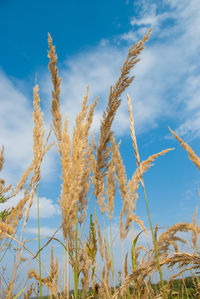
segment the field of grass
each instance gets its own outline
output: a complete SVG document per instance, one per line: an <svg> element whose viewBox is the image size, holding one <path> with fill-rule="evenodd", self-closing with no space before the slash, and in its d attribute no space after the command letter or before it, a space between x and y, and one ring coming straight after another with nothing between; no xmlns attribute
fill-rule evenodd
<svg viewBox="0 0 200 299"><path fill-rule="evenodd" d="M168 299L179 298L184 298L182 299L191 298L198 298L197 292L196 290L198 287L198 280L200 278L198 275L198 278L194 279L193 275L188 277L180 279L174 279L170 287L170 291L168 295ZM156 284L151 283L150 285L152 289L153 289L155 294L159 293L160 287L160 283L156 283ZM134 287L133 286L129 286L129 288L130 298L133 293L134 289ZM74 291L70 291L69 296L70 298L74 298ZM90 287L88 291L88 297L92 295L92 288ZM50 297L46 296L41 297L44 299L48 299ZM114 290L112 287L110 291L110 292L114 294ZM98 296L95 292L94 297L94 298L98 298ZM37 295L36 297L32 297L32 299L37 299ZM145 283L143 286L143 291L145 288ZM58 294L59 298L62 298L60 294ZM115 288L117 289L120 287L118 286ZM79 290L79 291L81 295L81 290ZM167 281L164 282L167 284ZM52 297L55 298L55 296Z"/></svg>
<svg viewBox="0 0 200 299"><path fill-rule="evenodd" d="M198 298L200 290L198 271L200 263L198 248L198 236L200 229L196 222L196 211L191 223L178 223L168 228L157 237L159 227L152 224L143 175L152 165L152 161L174 149L169 148L150 156L147 160L141 161L137 145L132 108L131 97L127 95L130 120L130 130L137 166L130 180L128 181L119 148L111 129L113 121L121 102L120 97L134 79L130 72L139 60L138 56L144 48L144 44L149 39L150 29L142 40L132 46L121 69L121 73L116 83L111 87L107 106L101 120L98 142L95 145L95 135L91 136L90 130L98 99L97 98L91 106L87 105L88 97L88 90L83 100L80 112L77 116L72 138L68 131L68 117L63 121L60 106L60 88L61 80L58 75L57 57L50 34L48 39L49 47L49 68L53 86L51 107L52 117L52 128L45 138L43 115L40 108L40 101L38 84L33 88L33 118L34 122L33 139L33 159L15 188L5 183L4 179L0 179L0 202L8 201L23 190L25 195L14 208L0 212L1 262L6 259L8 249L7 244L17 246L13 270L6 282L2 274L0 287L1 298L130 298ZM44 157L52 147L56 149L60 159L62 174L62 182L59 202L62 213L62 226L63 240L59 240L52 236L45 245L41 247L40 240L39 195L39 184L41 177L41 165ZM131 272L127 258L127 252L123 259L120 282L116 283L116 274L114 270L112 227L114 200L118 188L123 205L120 214L120 239L122 246L129 232L132 231L131 252ZM43 265L40 253L53 239L65 250L66 258L66 276L58 272L58 260L54 258L52 245L51 249L50 271L47 276L43 277L42 272ZM138 245L138 240L142 232L148 232L143 222L135 213L139 183L143 189L153 243L151 250ZM29 215L35 193L38 199L38 252L31 252L23 235L26 226L29 219ZM20 265L23 261L22 252L29 252L31 259L37 260L38 265L37 269L32 268L31 263L26 275L31 282L30 287L24 285L16 294L15 287ZM187 151L192 162L200 169L200 159L189 146L174 132L169 128L174 137L179 141L181 146ZM192 236L191 248L189 252L180 251L179 245L186 241L176 235L180 232L189 232ZM163 280L163 266L170 268L177 266L178 272L167 281ZM110 232L101 227L97 215L98 208L104 218L108 217L110 224ZM93 191L95 205L93 213L88 217L89 190ZM74 287L72 292L69 288L69 267L72 267ZM157 272L161 280L156 284L151 283L151 276ZM0 154L0 172L4 163L4 146ZM99 267L96 257L99 251L104 267ZM134 235L134 224L138 225L142 231L138 235ZM43 286L47 287L50 295L43 297ZM184 271L191 271L191 278L183 278ZM49 144L49 138L52 133L55 137L54 144ZM88 220L89 231L84 230ZM105 240L102 236L102 228L105 232ZM108 233L111 241L108 243ZM62 281L60 286L57 281ZM141 258L142 253L146 254Z"/></svg>

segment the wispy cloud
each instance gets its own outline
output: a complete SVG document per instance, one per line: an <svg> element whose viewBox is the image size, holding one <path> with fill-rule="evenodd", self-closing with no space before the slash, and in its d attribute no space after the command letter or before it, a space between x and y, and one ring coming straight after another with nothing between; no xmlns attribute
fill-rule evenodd
<svg viewBox="0 0 200 299"><path fill-rule="evenodd" d="M61 214L61 210L60 209L59 204L56 203L51 199L44 197L40 197L39 200L39 208L40 218L51 218ZM1 203L0 207L0 211L3 211L4 209L8 209L12 207L15 207L18 203L23 197L23 193L22 191L15 196L15 197L10 199L4 203ZM32 204L29 216L30 218L37 219L37 197L35 196L33 200L33 204Z"/></svg>
<svg viewBox="0 0 200 299"><path fill-rule="evenodd" d="M127 37L131 37L131 34L137 27L137 31L144 30L145 26L150 25L153 29L152 37L153 41L151 49L156 57L152 70L152 75L147 79L151 84L155 98L160 98L159 102L162 106L159 117L169 117L177 122L177 132L182 135L190 134L190 138L195 138L200 135L199 128L199 104L200 95L199 72L200 63L198 58L200 42L199 36L200 30L199 24L200 12L200 2L195 0L189 1L177 1L169 0L165 1L138 1L139 11L137 18L133 17L131 20L132 29ZM160 86L160 90L154 94L154 86Z"/></svg>
<svg viewBox="0 0 200 299"><path fill-rule="evenodd" d="M39 208L40 218L51 218L53 217L61 214L61 210L59 206L59 204L54 203L52 199L49 199L44 197L40 197L39 200ZM31 208L30 217L36 219L37 219L37 202L36 197Z"/></svg>
<svg viewBox="0 0 200 299"><path fill-rule="evenodd" d="M130 30L109 40L100 41L98 46L71 57L61 64L60 71L62 78L61 107L63 115L67 114L69 118L69 130L72 135L75 117L80 110L80 106L86 90L86 86L90 84L89 103L93 102L98 95L99 99L96 109L92 130L98 132L101 116L107 104L110 85L114 84L120 73L120 69L127 54L129 46L135 43L147 32L147 28L152 27L153 31L141 56L142 60L136 66L133 73L136 77L128 91L132 99L136 130L137 134L150 130L158 126L160 120L165 120L170 124L171 120L174 125L173 129L182 136L190 135L190 139L199 137L200 133L200 86L199 55L200 41L199 36L200 2L196 0L186 1L169 0L165 1L144 1L138 1L138 16L130 19ZM32 100L20 90L19 86L15 86L12 80L0 71L0 97L1 101L0 118L0 126L1 144L5 144L5 165L1 174L7 183L16 184L23 172L30 163L33 155L32 144L32 131L33 127L32 112ZM47 129L51 123L50 102L52 89L49 75L47 70L41 80L40 88L41 100ZM121 137L129 134L129 119L126 95L122 95L122 102L114 122L113 128L116 134ZM58 168L55 150L51 150L45 157L42 168L42 179L53 179Z"/></svg>
<svg viewBox="0 0 200 299"><path fill-rule="evenodd" d="M196 0L186 1L166 0L168 1L138 1L139 12L137 18L133 17L130 22L130 30L109 40L100 41L98 46L71 57L61 64L60 71L62 78L61 101L61 110L64 117L66 113L69 119L69 130L71 135L75 121L75 117L80 110L82 100L85 94L86 86L90 84L89 103L93 102L98 95L99 99L96 109L92 130L98 132L102 115L107 103L110 85L114 84L120 74L120 69L127 54L129 46L140 40L151 26L153 30L145 49L141 55L142 60L137 64L133 71L135 78L132 85L128 90L133 102L133 110L137 134L149 131L158 126L160 120L165 120L170 124L171 120L174 125L173 129L182 136L190 135L190 139L200 137L200 86L199 82L200 74L199 68L200 64L198 59L200 42L199 36L200 2ZM32 144L32 131L33 127L32 112L32 100L20 90L19 86L15 86L11 78L1 71L0 76L0 97L1 101L0 118L0 126L1 144L5 144L5 165L1 174L7 183L16 184L23 172L30 163L33 155ZM40 84L40 94L47 129L51 123L50 102L52 88L49 73L45 71ZM126 93L122 97L122 102L115 119L113 127L115 134L121 137L129 134L129 119ZM58 165L55 151L51 150L45 157L42 168L42 179L53 179L57 173Z"/></svg>
<svg viewBox="0 0 200 299"><path fill-rule="evenodd" d="M1 138L1 144L3 143L5 147L5 154L6 166L12 164L14 169L26 167L29 162L30 164L31 158L32 134L31 134L33 126L32 117L32 111L31 102L18 90L14 87L12 83L3 72L0 72L0 95L1 103L0 116Z"/></svg>
<svg viewBox="0 0 200 299"><path fill-rule="evenodd" d="M78 112L85 92L86 86L90 84L90 101L93 101L96 96L100 96L94 121L93 130L98 130L100 123L100 119L107 102L109 92L109 88L117 79L120 73L119 71L128 52L128 47L141 39L150 27L154 28L146 47L141 56L142 61L137 64L133 71L133 73L136 77L132 85L128 90L134 102L133 107L137 134L150 130L158 125L160 120L176 121L177 128L183 135L189 130L194 122L194 128L192 132L194 136L199 135L197 129L199 103L200 89L198 84L199 70L199 64L197 60L200 42L198 21L200 16L200 9L198 1L192 0L189 5L187 1L164 1L139 1L140 12L137 18L133 17L130 22L130 30L119 36L115 36L114 39L106 40L88 51L72 57L63 64L61 69L62 83L62 111L68 115L70 121L69 128L71 133L75 122L75 116ZM115 119L113 127L116 134L120 136L129 134L129 126L126 94L122 95L122 102ZM42 91L47 94L50 94L49 83L42 86ZM122 44L124 40L128 43L126 45ZM191 121L191 113L193 113L193 120ZM162 10L159 8L161 3Z"/></svg>
<svg viewBox="0 0 200 299"><path fill-rule="evenodd" d="M40 229L40 233L41 237L49 237L53 236L56 230L54 227L54 229L49 227L41 226ZM25 233L35 235L33 236L38 236L38 228L32 227L28 227L25 229ZM62 238L62 232L61 230L56 233L55 237Z"/></svg>
<svg viewBox="0 0 200 299"><path fill-rule="evenodd" d="M34 124L33 119L33 100L24 95L20 89L14 85L11 79L8 78L4 72L0 71L0 97L1 101L0 118L0 132L1 138L0 142L4 147L4 153L5 163L1 175L9 185L11 183L15 185L18 181L27 167L31 164L33 154L32 143L33 133L32 133ZM42 178L48 179L52 179L56 167L55 164L55 154L52 149L45 158L42 167ZM48 134L50 120L46 121L45 128Z"/></svg>

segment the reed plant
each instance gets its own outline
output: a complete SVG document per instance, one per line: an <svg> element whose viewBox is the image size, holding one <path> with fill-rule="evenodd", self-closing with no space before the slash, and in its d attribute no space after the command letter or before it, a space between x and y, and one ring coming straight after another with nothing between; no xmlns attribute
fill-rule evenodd
<svg viewBox="0 0 200 299"><path fill-rule="evenodd" d="M197 270L200 265L198 246L198 237L200 229L196 222L196 211L191 224L181 222L170 227L158 236L159 227L152 224L143 176L152 165L152 161L174 149L169 148L152 155L145 160L141 161L137 144L132 107L131 97L127 94L130 120L130 130L136 161L136 168L128 182L124 164L119 150L120 142L117 144L111 127L121 102L121 96L134 79L130 74L136 63L140 60L139 56L150 36L151 28L142 40L132 46L129 50L118 79L115 84L111 86L107 106L102 117L97 145L95 142L95 135L91 136L91 127L98 98L89 107L88 103L89 89L87 88L71 137L68 130L68 118L63 119L60 106L60 91L61 79L58 74L57 61L57 55L49 33L48 37L49 51L48 50L49 69L53 86L51 103L52 125L47 135L44 128L43 114L40 108L39 88L37 84L33 90L33 118L34 122L33 137L33 159L15 188L6 184L4 180L0 179L0 199L1 203L15 196L23 190L23 197L15 207L2 213L0 219L1 262L5 260L8 253L7 241L17 246L14 262L13 270L8 282L3 281L3 274L1 281L1 298L30 298L36 292L38 298L42 298L42 289L45 285L49 291L49 298L172 298L172 294L179 297L179 292L172 292L172 281L187 270ZM41 177L41 165L44 157L53 146L59 155L62 175L62 182L59 200L61 211L62 222L61 226L63 239L56 238L54 233L41 248L39 205L39 184ZM122 208L120 214L119 236L124 253L124 242L130 232L132 236L132 251L122 255L122 267L118 286L114 265L112 223L115 200L118 191L122 201ZM38 203L38 250L35 254L28 249L24 235L24 231L27 224L36 191ZM29 288L25 284L15 295L18 272L23 261L22 252L27 251L31 256L29 266L33 260L38 261L39 273L33 268L28 269L27 278L33 281ZM50 271L43 265L40 253L44 248L48 249L52 239L64 248L64 262L67 255L67 261L63 263L63 271L59 274L58 259L54 260L53 245L51 247ZM150 228L145 227L144 223L136 214L137 193L140 183L143 189ZM189 146L173 131L169 129L174 136L188 153L193 163L200 169L200 159ZM190 232L192 236L191 252L182 252L179 248L179 243L185 244L185 240L177 236L177 232ZM150 250L137 244L143 232L148 235L147 230L151 231L153 243ZM175 264L181 269L165 283L163 276L163 267L172 268ZM152 275L158 271L160 277L160 284L156 291L151 282ZM70 293L69 286L69 270L70 266L73 272L74 290ZM88 222L88 209L91 202L94 202L94 212L90 214L89 223ZM0 154L0 172L4 162L4 146ZM49 138L53 130L55 142L49 145ZM109 218L109 227L110 243L106 225L105 217ZM197 296L200 286L198 278L194 296ZM136 236L133 229L136 224L141 230ZM104 225L104 238L100 224L101 214ZM103 264L102 269L97 261L98 252ZM131 272L128 265L128 255L131 255ZM47 276L42 278L42 269L47 272ZM61 279L61 289L58 285L59 275ZM89 226L88 235L86 231L87 222ZM188 295L186 283L183 287ZM64 276L66 267L68 277ZM39 293L35 290L39 285ZM82 282L82 289L78 288Z"/></svg>

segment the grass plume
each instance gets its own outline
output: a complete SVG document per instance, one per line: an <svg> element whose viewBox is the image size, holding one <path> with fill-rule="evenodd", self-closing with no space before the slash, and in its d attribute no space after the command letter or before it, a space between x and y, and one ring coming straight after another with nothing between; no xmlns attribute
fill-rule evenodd
<svg viewBox="0 0 200 299"><path fill-rule="evenodd" d="M95 144L95 134L91 137L91 127L98 101L97 97L91 105L88 104L89 94L89 88L87 88L71 136L68 130L68 118L66 114L63 120L60 105L61 79L58 74L57 61L57 55L50 34L48 34L48 46L49 69L53 86L51 103L52 125L45 139L45 134L43 114L40 107L39 88L37 84L33 90L33 158L15 188L7 184L3 178L0 179L0 203L7 201L23 190L23 196L15 207L0 214L0 263L4 262L9 251L13 248L13 244L17 245L14 257L13 270L7 282L3 273L0 288L0 297L9 298L17 298L23 294L24 298L30 298L34 293L39 296L37 289L39 283L41 296L44 285L49 289L49 298L113 298L171 298L179 295L182 291L182 298L186 292L188 298L193 298L199 294L199 279L197 275L194 280L194 290L191 295L185 280L183 280L182 290L178 292L173 288L173 283L178 276L189 270L197 271L200 267L198 241L200 229L196 221L197 213L197 208L191 223L180 222L169 227L158 236L159 225L153 228L151 220L143 176L157 159L174 149L169 148L151 155L145 160L141 160L137 144L131 98L127 94L130 120L130 131L136 163L136 167L128 181L120 150L121 142L117 143L112 130L112 125L121 101L120 97L135 78L129 74L139 60L139 56L151 34L151 28L142 40L132 46L129 50L118 79L114 85L110 87L108 103L101 120L98 142ZM61 210L61 225L43 245L40 234L39 209L39 191L38 195L38 251L34 254L27 246L23 233L28 222L30 213L38 186L41 179L41 167L44 157L55 144L60 163L62 183L58 200ZM131 251L122 256L122 266L119 277L119 286L116 281L116 266L114 258L114 239L112 223L117 215L120 219L119 228L119 236L122 246L129 233L132 233ZM145 227L143 220L136 214L136 204L139 199L138 190L140 182L143 188L150 228ZM28 262L27 280L33 280L29 287L21 283L17 291L17 280L20 275L20 268L26 260L23 256L23 252L28 253L31 257ZM189 155L189 159L200 169L200 159L194 152L176 133L169 129ZM143 232L147 235L148 229L152 232L153 245L151 249L138 245L138 241ZM60 274L58 260L53 251L53 241L64 249L62 273ZM170 269L177 265L178 270L165 285L161 270L164 266ZM43 249L47 250L51 242L51 251L48 270L43 263L40 254ZM191 234L190 252L181 250L180 246L186 246L186 240L177 234L181 232ZM160 275L160 281L156 290L151 282L152 275L158 271ZM69 291L70 267L73 273L74 285L73 293ZM121 209L118 216L115 211L117 194L121 199ZM0 172L4 165L4 145L0 152ZM52 130L56 141L49 146L48 142ZM39 273L31 266L34 261L39 263ZM63 235L60 239L54 235L61 229ZM135 235L134 230L134 225L139 226L140 232ZM57 286L61 275L61 289ZM91 205L95 206L94 211L90 213ZM106 225L106 216L109 223L109 231ZM131 258L131 269L129 265L129 254ZM68 270L65 276L65 266ZM67 258L65 264L65 254Z"/></svg>

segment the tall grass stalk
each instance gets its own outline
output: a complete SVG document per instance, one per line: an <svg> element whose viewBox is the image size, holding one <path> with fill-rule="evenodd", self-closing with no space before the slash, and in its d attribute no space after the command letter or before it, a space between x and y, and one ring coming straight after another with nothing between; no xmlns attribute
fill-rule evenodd
<svg viewBox="0 0 200 299"><path fill-rule="evenodd" d="M187 299L189 299L189 296L187 288L185 281L185 280L182 274L181 275L182 279L185 292L186 292Z"/></svg>
<svg viewBox="0 0 200 299"><path fill-rule="evenodd" d="M62 293L63 282L65 282L65 251L63 248L63 256L62 265L61 280L61 286L60 287Z"/></svg>
<svg viewBox="0 0 200 299"><path fill-rule="evenodd" d="M138 240L139 236L143 231L139 231L141 232L139 233L138 234L135 238L134 240L133 237L133 222L132 225L132 240L133 242L131 252L132 268L133 272L136 268L136 259L135 252L136 244ZM134 283L135 281L134 286L134 291L135 293L137 289L137 283L135 279ZM136 292L135 295L135 299L137 299L137 297Z"/></svg>
<svg viewBox="0 0 200 299"><path fill-rule="evenodd" d="M69 250L68 235L67 237L67 241L66 239L67 245L67 299L69 299L69 253L68 255ZM65 295L65 290L64 293Z"/></svg>
<svg viewBox="0 0 200 299"><path fill-rule="evenodd" d="M136 161L137 166L139 170L139 175L141 184L143 188L146 206L149 220L152 236L154 247L156 258L158 268L160 276L163 293L164 298L167 299L167 297L164 284L163 277L160 265L159 259L157 246L153 230L152 222L151 219L150 214L146 192L144 183L142 175L141 165L139 152L138 149L135 131L134 126L134 122L132 110L132 105L130 96L127 93L128 104L129 108L130 122L130 126L132 141L135 155Z"/></svg>
<svg viewBox="0 0 200 299"><path fill-rule="evenodd" d="M114 267L113 260L112 247L113 249L112 242L112 238L111 227L110 230L111 246L111 249L108 241L108 236L106 228L105 219L104 215L103 214L104 225L106 240L108 250L109 256L111 263L111 268L113 280L114 290L115 288L115 282Z"/></svg>
<svg viewBox="0 0 200 299"><path fill-rule="evenodd" d="M24 249L32 255L39 263L39 273L34 269L28 270L28 279L34 278L38 288L38 298L42 299L42 286L47 286L56 299L59 295L58 282L58 260L54 263L52 246L51 263L51 271L47 271L41 260L41 251L53 240L57 241L64 249L67 254L67 275L63 298L69 299L69 267L72 267L74 281L74 293L72 297L76 299L83 298L87 293L92 298L107 298L111 299L124 298L159 298L167 298L172 292L171 286L174 279L187 270L193 269L197 270L200 266L198 240L200 228L196 221L196 211L191 223L179 223L171 226L157 238L158 225L153 229L143 177L144 173L151 167L153 160L173 149L167 149L152 155L146 160L140 162L133 122L131 100L128 96L132 140L136 159L137 168L129 182L127 182L126 172L118 149L119 145L115 145L111 128L116 112L121 102L120 97L133 80L135 76L129 76L131 70L138 61L138 56L144 48L143 43L147 41L151 30L149 30L148 34L138 43L131 47L121 71L121 75L115 85L111 87L110 92L108 106L104 113L100 128L100 134L98 147L95 146L95 140L88 146L89 130L91 125L96 101L87 115L87 106L88 92L83 102L81 111L78 115L72 143L68 131L68 121L67 116L63 128L62 123L62 115L60 109L60 84L62 79L58 77L57 58L50 34L48 39L50 50L48 55L50 59L49 68L51 73L54 89L52 93L52 110L54 135L57 139L57 149L60 154L63 182L60 202L62 213L62 225L64 241L58 239L54 237L57 232L41 247L39 203L40 166L46 153L53 145L47 146L49 135L44 143L43 114L40 109L39 90L37 84L34 89L34 111L33 118L35 125L33 132L34 156L33 162L24 173L12 194L13 198L23 189L29 176L33 172L32 176L22 198L6 217L0 219L0 241L9 238L17 243L13 269L8 284L2 274L1 287L5 284L0 297L11 299L21 296L27 286L25 281L25 288L16 292L18 286L16 282L21 273L19 268L25 260L22 254ZM124 281L119 279L119 288L115 286L115 279L113 249L113 242L111 220L113 216L115 193L115 172L123 204L120 216L120 239L122 243L122 270L124 274ZM136 203L138 196L137 192L140 182L143 188L145 201L152 238L152 251L141 245L136 247L137 240L142 232L146 232L143 222L135 213ZM36 189L37 191L38 241L38 252L34 255L25 245L26 239L22 236L29 218L29 213L32 206ZM89 205L88 200L90 187L90 183L94 184L95 192L94 222L91 212L88 242L85 244L86 238L82 241L85 230ZM192 232L192 253L182 252L178 246L186 241L174 234L180 232ZM189 157L200 171L200 159L189 146L174 132L170 128L170 131L188 153ZM131 251L132 263L131 274L128 273L128 253L124 256L124 241L128 235L132 223L132 247ZM178 264L183 269L171 278L165 286L161 267L172 268ZM105 238L103 243L100 225L97 216L97 198L100 211L103 215L103 223L105 230ZM105 262L102 270L97 264L97 251L96 224L101 259ZM159 287L155 289L150 281L152 274L159 272L160 278ZM3 194L10 190L9 186L4 188L4 180L0 179L0 203L4 200ZM105 223L105 197L107 197L109 216L109 228ZM189 290L183 278L182 297L190 297ZM139 225L142 230L134 239L133 223ZM199 279L196 275L193 282L197 296L199 291ZM24 222L19 237L15 233L24 214ZM63 271L61 279L61 293L65 280L65 265L63 265ZM148 254L139 263L139 255L141 249ZM78 290L80 276L83 275L83 290ZM3 149L0 153L0 172L3 166ZM23 298L30 298L32 290L32 285ZM47 277L42 278L41 266L48 273ZM5 253L10 250L8 246L0 260L6 260ZM134 282L133 295L129 287ZM113 277L114 295L111 287ZM92 295L89 287L92 281ZM126 215L126 225L122 222ZM104 180L107 175L107 179L105 188ZM17 294L14 298L13 287ZM171 244L174 250L171 256ZM97 269L102 279L97 276ZM110 242L107 241L110 233ZM89 175L91 170L94 175ZM189 268L184 266L191 264ZM110 141L112 146L108 147ZM0 252L5 248L1 247Z"/></svg>
<svg viewBox="0 0 200 299"><path fill-rule="evenodd" d="M7 251L11 246L12 238L8 244L5 243L6 249L4 249L4 253L3 254L0 259L0 263L1 263L4 257L7 252ZM3 246L2 246L0 251L2 251L3 250Z"/></svg>
<svg viewBox="0 0 200 299"><path fill-rule="evenodd" d="M13 299L17 299L24 291L26 288L25 286L17 295L13 297Z"/></svg>
<svg viewBox="0 0 200 299"><path fill-rule="evenodd" d="M155 252L156 256L157 263L160 277L163 293L164 298L167 299L167 296L164 284L163 276L160 264L158 252L157 244L154 233L151 219L148 203L146 192L143 180L142 181L142 185L144 193L145 200L146 206L147 211L150 225L152 236L154 247Z"/></svg>
<svg viewBox="0 0 200 299"><path fill-rule="evenodd" d="M112 234L111 219L110 222L110 233L111 247L111 265L112 269L113 281L113 285L115 291L115 279L114 264L113 249L113 243Z"/></svg>
<svg viewBox="0 0 200 299"><path fill-rule="evenodd" d="M42 299L42 282L41 278L42 280L41 267L41 258L40 247L41 249L40 244L40 225L39 210L39 185L38 183L37 190L37 208L38 224L38 244L39 256L38 254L39 260L39 269L40 285L40 299Z"/></svg>
<svg viewBox="0 0 200 299"><path fill-rule="evenodd" d="M78 223L77 210L77 206L76 204L75 218L76 216L75 231L75 261L74 278L74 291L75 299L78 299Z"/></svg>

